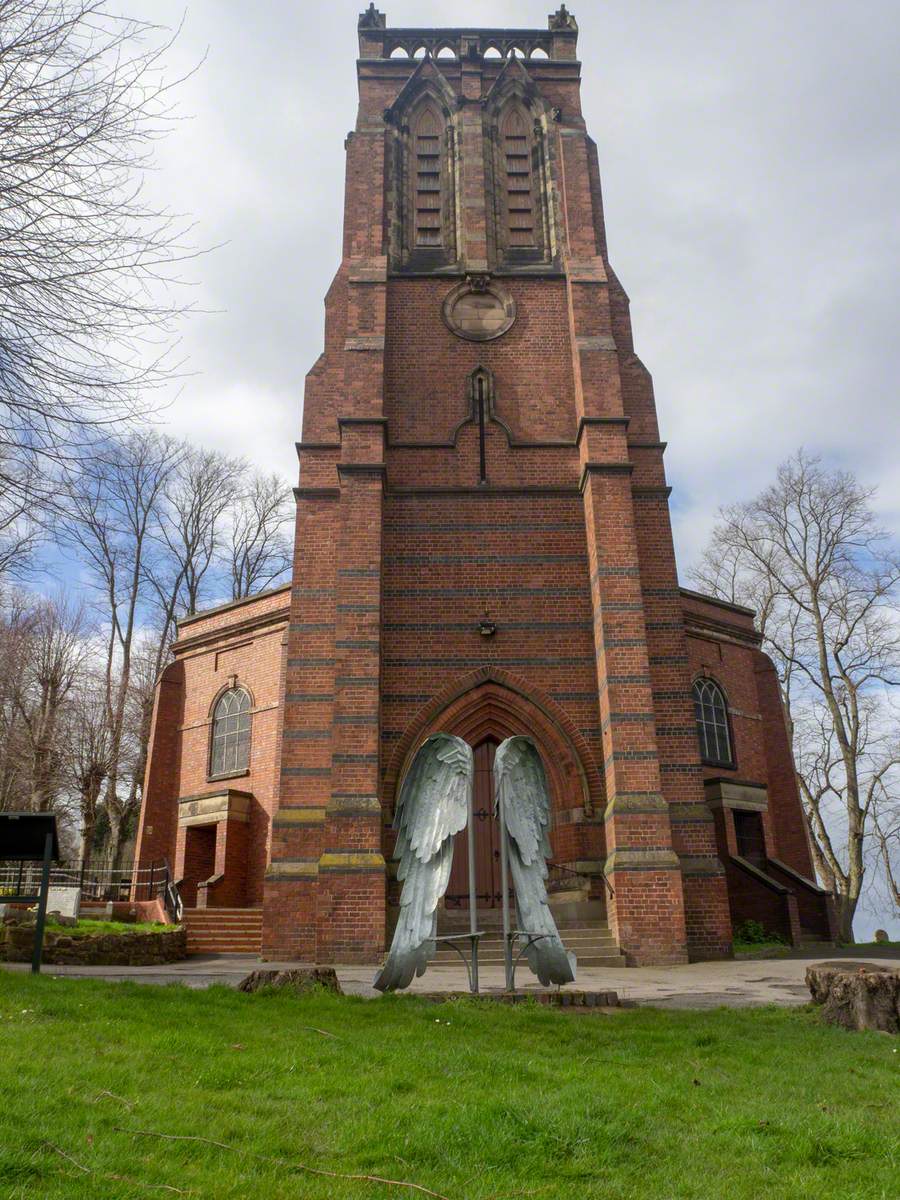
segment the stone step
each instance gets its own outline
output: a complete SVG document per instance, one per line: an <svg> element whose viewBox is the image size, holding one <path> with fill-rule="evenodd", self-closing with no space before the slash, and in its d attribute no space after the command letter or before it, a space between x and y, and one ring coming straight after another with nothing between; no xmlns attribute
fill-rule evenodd
<svg viewBox="0 0 900 1200"><path fill-rule="evenodd" d="M598 956L618 955L620 951L617 945L608 943L587 943L577 946L565 941L565 948L575 953L580 960L585 955ZM479 961L501 961L504 957L502 945L497 944L479 947ZM442 947L437 950L434 961L459 961L459 955L453 949ZM468 947L464 944L459 948L468 956ZM516 954L521 951L522 945L516 947Z"/></svg>
<svg viewBox="0 0 900 1200"><path fill-rule="evenodd" d="M613 938L592 938L574 939L563 936L562 940L566 948L578 951L591 949L618 950L618 945ZM492 952L503 952L503 942L499 939L481 939L479 946L479 953ZM439 943L439 952L454 953L451 944L444 943ZM466 949L470 944L468 940L454 941L453 945ZM521 948L524 942L520 941L516 944Z"/></svg>
<svg viewBox="0 0 900 1200"><path fill-rule="evenodd" d="M249 934L257 934L263 928L262 924L254 924L245 920L234 920L230 922L226 920L210 920L210 922L193 922L193 920L186 920L185 929L204 934L208 932L214 932L218 929L227 930L236 934L241 934L245 931Z"/></svg>
<svg viewBox="0 0 900 1200"><path fill-rule="evenodd" d="M212 907L208 908L184 908L185 916L194 919L201 919L211 917L246 917L262 920L262 908L223 908Z"/></svg>
<svg viewBox="0 0 900 1200"><path fill-rule="evenodd" d="M185 909L184 921L187 937L186 946L188 954L260 954L262 938L262 908L212 908L208 909Z"/></svg>
<svg viewBox="0 0 900 1200"><path fill-rule="evenodd" d="M556 926L561 937L604 936L614 936L606 925L601 926L596 924L592 926L566 927ZM462 927L458 928L442 926L438 926L438 935L465 935L469 933L468 927ZM481 925L478 930L484 935L483 940L489 938L502 938L502 929Z"/></svg>
<svg viewBox="0 0 900 1200"><path fill-rule="evenodd" d="M260 942L258 937L192 937L188 934L187 941L188 950L193 946L221 946L229 948L235 948L239 946L245 946L251 949L259 949Z"/></svg>
<svg viewBox="0 0 900 1200"><path fill-rule="evenodd" d="M232 951L237 952L240 948L248 951L259 951L261 943L259 938L234 938L230 937L216 938L192 938L188 937L186 944L189 951L196 949L220 950L224 952Z"/></svg>
<svg viewBox="0 0 900 1200"><path fill-rule="evenodd" d="M262 916L247 916L235 914L220 915L212 913L200 916L186 911L184 915L184 923L189 926L198 928L226 926L231 927L243 926L255 928L262 927Z"/></svg>
<svg viewBox="0 0 900 1200"><path fill-rule="evenodd" d="M578 968L599 967L623 967L627 964L625 957L620 951L605 953L598 953L576 954ZM439 953L434 959L430 960L429 966L441 967L462 966L461 961L457 955L452 959L445 959ZM479 953L479 967L485 967L503 966L504 962L502 955L492 956L484 956ZM517 970L521 968L528 970L527 960L524 956L519 961Z"/></svg>

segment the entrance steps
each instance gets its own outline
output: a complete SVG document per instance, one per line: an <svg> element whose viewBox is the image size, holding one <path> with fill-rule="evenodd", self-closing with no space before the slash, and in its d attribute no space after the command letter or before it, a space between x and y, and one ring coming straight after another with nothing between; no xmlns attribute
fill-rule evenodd
<svg viewBox="0 0 900 1200"><path fill-rule="evenodd" d="M559 933L566 949L575 952L579 967L623 967L626 961L607 925L596 923L586 924L582 923L559 927ZM478 959L480 966L502 965L504 961L502 932L495 929L486 929L480 941ZM435 956L431 961L433 965L452 965L461 963L457 951L440 942ZM457 927L452 929L440 928L439 933L465 933L467 928ZM458 944L468 959L468 944L463 941ZM516 947L517 954L523 943L519 942Z"/></svg>
<svg viewBox="0 0 900 1200"><path fill-rule="evenodd" d="M183 918L186 934L188 954L241 954L260 954L262 939L262 908L185 908Z"/></svg>

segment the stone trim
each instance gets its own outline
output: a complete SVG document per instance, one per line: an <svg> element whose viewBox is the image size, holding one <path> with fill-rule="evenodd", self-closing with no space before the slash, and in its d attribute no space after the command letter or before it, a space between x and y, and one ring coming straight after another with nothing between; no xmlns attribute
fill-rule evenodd
<svg viewBox="0 0 900 1200"><path fill-rule="evenodd" d="M282 808L277 811L272 823L275 828L288 828L300 825L317 825L324 824L326 817L326 807L304 807L302 808Z"/></svg>
<svg viewBox="0 0 900 1200"><path fill-rule="evenodd" d="M341 816L371 814L381 814L381 802L377 797L369 796L356 797L347 795L333 794L328 803L326 811L329 816Z"/></svg>
<svg viewBox="0 0 900 1200"><path fill-rule="evenodd" d="M604 811L604 820L611 820L615 813L626 814L639 814L660 813L668 811L669 806L660 793L622 793L612 798Z"/></svg>
<svg viewBox="0 0 900 1200"><path fill-rule="evenodd" d="M320 856L318 863L319 870L325 872L331 871L347 873L380 873L385 871L386 863L382 854L374 852L358 852L327 851Z"/></svg>
<svg viewBox="0 0 900 1200"><path fill-rule="evenodd" d="M641 849L624 847L613 850L607 858L604 867L604 875L611 875L618 871L673 871L681 869L681 863L674 851L664 848Z"/></svg>
<svg viewBox="0 0 900 1200"><path fill-rule="evenodd" d="M266 871L265 878L266 882L295 882L306 879L314 880L318 876L319 870L318 862L314 859L285 859L281 860L273 860Z"/></svg>
<svg viewBox="0 0 900 1200"><path fill-rule="evenodd" d="M764 784L721 778L714 778L703 781L707 804L713 809L726 808L763 812L768 811L768 794Z"/></svg>
<svg viewBox="0 0 900 1200"><path fill-rule="evenodd" d="M680 855L682 874L688 876L722 876L726 873L719 859L715 856Z"/></svg>
<svg viewBox="0 0 900 1200"><path fill-rule="evenodd" d="M229 820L244 823L249 821L252 793L225 789L220 791L204 795L187 796L178 800L178 827L183 828L192 826L213 824Z"/></svg>

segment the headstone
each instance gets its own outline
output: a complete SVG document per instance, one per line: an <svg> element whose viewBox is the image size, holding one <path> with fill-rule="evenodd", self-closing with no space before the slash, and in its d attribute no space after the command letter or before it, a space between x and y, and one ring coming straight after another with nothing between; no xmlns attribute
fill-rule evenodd
<svg viewBox="0 0 900 1200"><path fill-rule="evenodd" d="M77 918L80 910L80 889L76 887L50 886L48 893L47 912L56 912L62 915Z"/></svg>
<svg viewBox="0 0 900 1200"><path fill-rule="evenodd" d="M889 934L883 929L877 929L874 934L874 941L880 944L889 942Z"/></svg>

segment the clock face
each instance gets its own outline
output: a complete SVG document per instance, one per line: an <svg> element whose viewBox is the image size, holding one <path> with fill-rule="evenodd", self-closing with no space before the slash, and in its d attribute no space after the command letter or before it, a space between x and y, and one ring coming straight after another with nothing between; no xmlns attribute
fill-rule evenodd
<svg viewBox="0 0 900 1200"><path fill-rule="evenodd" d="M475 281L468 279L455 287L446 297L442 306L443 319L451 331L461 338L474 341L487 341L501 336L509 330L515 320L516 306L513 297L496 282L480 277Z"/></svg>

